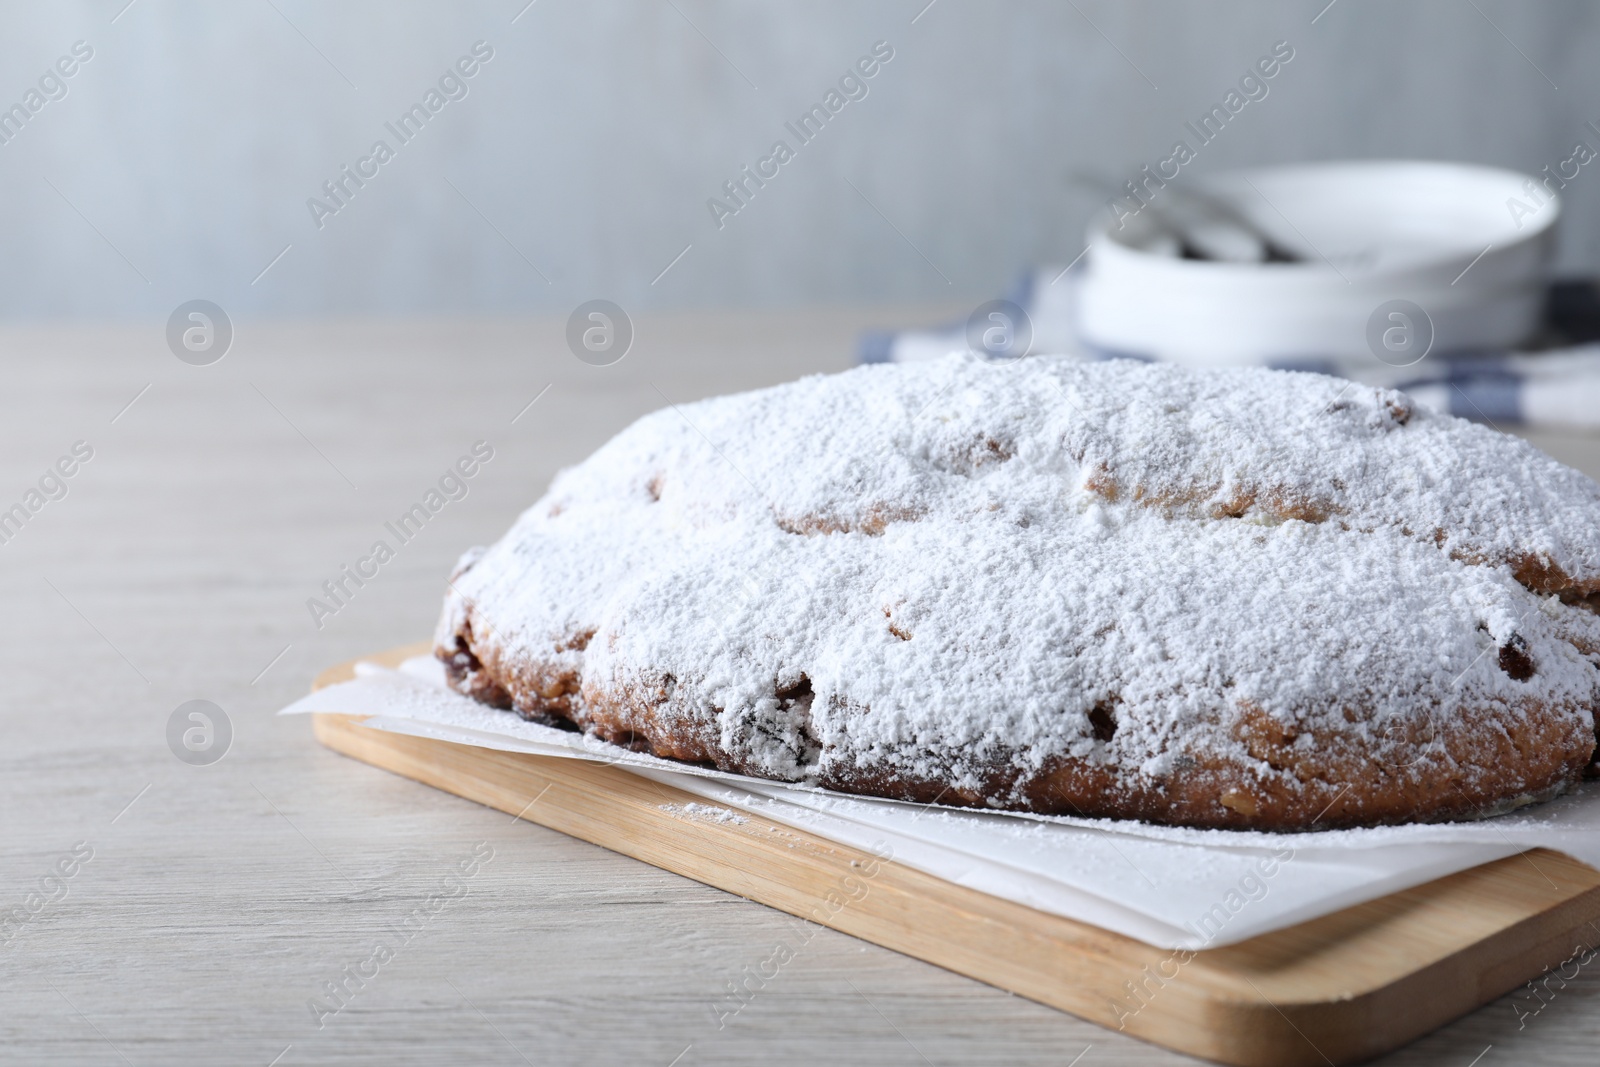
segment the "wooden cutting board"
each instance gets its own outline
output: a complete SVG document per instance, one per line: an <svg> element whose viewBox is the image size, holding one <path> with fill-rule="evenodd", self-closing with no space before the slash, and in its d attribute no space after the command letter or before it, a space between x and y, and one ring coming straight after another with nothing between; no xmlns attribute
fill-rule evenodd
<svg viewBox="0 0 1600 1067"><path fill-rule="evenodd" d="M1600 940L1600 872L1559 853L1537 849L1240 943L1194 953L1177 953L965 888L867 853L744 813L739 820L710 818L703 799L614 768L583 760L503 752L361 728L356 717L316 713L314 731L324 745L359 760L968 976L1159 1045L1229 1064L1276 1067L1357 1062L1400 1046L1529 981ZM367 658L391 665L429 648L417 644ZM317 677L314 689L353 677L353 661Z"/></svg>

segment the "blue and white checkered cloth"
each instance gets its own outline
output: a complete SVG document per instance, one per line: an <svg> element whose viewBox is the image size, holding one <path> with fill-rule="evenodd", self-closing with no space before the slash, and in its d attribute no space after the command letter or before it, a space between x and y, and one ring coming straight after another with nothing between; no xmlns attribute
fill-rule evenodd
<svg viewBox="0 0 1600 1067"><path fill-rule="evenodd" d="M1392 367L1374 358L1277 360L1267 363L1270 367L1321 372L1367 384L1400 389L1434 409L1491 424L1600 431L1600 286L1586 280L1555 283L1549 292L1547 331L1553 346L1523 352L1432 354L1410 367ZM1030 351L1107 358L1139 354L1102 352L1085 345L1076 335L1075 295L1078 272L1044 267L1026 274L1009 297L1027 313L1034 333ZM869 332L860 339L858 362L917 362L967 348L964 321L933 329Z"/></svg>

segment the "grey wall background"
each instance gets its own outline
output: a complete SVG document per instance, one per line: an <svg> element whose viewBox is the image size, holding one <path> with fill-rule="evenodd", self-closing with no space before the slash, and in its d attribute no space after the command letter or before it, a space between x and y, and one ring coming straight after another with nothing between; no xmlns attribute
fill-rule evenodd
<svg viewBox="0 0 1600 1067"><path fill-rule="evenodd" d="M1081 170L1123 177L1155 160L1277 40L1289 40L1297 56L1194 163L1195 173L1264 162L1395 156L1471 160L1533 170L1566 158L1588 119L1600 120L1600 4L1503 0L1188 2L967 3L962 0L753 4L739 0L498 0L453 4L292 0L84 0L0 6L0 106L16 102L77 39L95 54L0 152L0 314L12 318L165 316L180 301L205 296L242 315L564 311L597 295L637 308L968 299L1000 292L1026 263L1074 257L1085 220L1103 198L1068 181ZM801 113L879 39L892 44L895 59L747 207L718 230L704 202L744 164L753 164ZM480 38L496 50L461 100L449 104L319 231L305 203ZM1587 168L1568 190L1562 266L1600 268L1600 180Z"/></svg>

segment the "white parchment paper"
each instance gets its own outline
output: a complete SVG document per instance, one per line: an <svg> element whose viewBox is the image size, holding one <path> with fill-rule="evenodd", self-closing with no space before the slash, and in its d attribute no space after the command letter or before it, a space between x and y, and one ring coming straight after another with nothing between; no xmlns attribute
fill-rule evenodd
<svg viewBox="0 0 1600 1067"><path fill-rule="evenodd" d="M1133 822L983 812L853 796L693 767L636 753L580 735L523 721L515 715L479 704L448 689L439 662L420 656L393 670L363 662L355 680L331 686L294 702L281 713L326 712L367 716L366 727L500 750L603 761L703 798L708 803L748 813L882 855L955 883L1169 949L1195 949L1229 944L1541 845L1600 867L1600 783L1587 784L1580 792L1505 816L1483 821L1290 834L1195 830Z"/></svg>

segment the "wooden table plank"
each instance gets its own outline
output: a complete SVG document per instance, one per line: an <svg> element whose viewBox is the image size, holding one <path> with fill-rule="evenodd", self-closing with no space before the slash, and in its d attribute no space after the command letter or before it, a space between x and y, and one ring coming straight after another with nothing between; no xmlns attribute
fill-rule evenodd
<svg viewBox="0 0 1600 1067"><path fill-rule="evenodd" d="M1189 1063L1189 1059L825 928L719 1028L714 1012L735 982L767 960L794 920L757 904L348 760L318 745L302 721L273 717L322 668L430 631L446 571L463 546L496 538L558 468L577 461L637 414L674 402L843 367L860 327L946 318L948 308L636 317L635 349L613 368L586 367L565 350L562 320L240 323L228 358L206 369L180 364L166 349L160 322L138 327L0 327L8 387L0 392L0 501L16 500L75 439L92 442L96 457L0 553L0 903L0 912L20 905L61 856L82 840L95 851L57 898L0 945L0 1063L211 1063L298 1064L523 1062L609 1062L694 1065L716 1063L1067 1064L1092 1044L1078 1065ZM1479 1067L1501 1063L1590 1064L1600 1039L1600 967L1589 964L1520 999L1506 996L1383 1061L1466 1065L1492 1044ZM316 630L304 603L476 439L494 442L496 460L346 607ZM481 841L495 858L320 1030L306 1002L415 910ZM235 727L231 752L210 768L180 764L164 740L172 709L195 697L218 702ZM1600 474L1600 441L1549 435L1540 444ZM511 418L547 384L552 389L513 425Z"/></svg>

